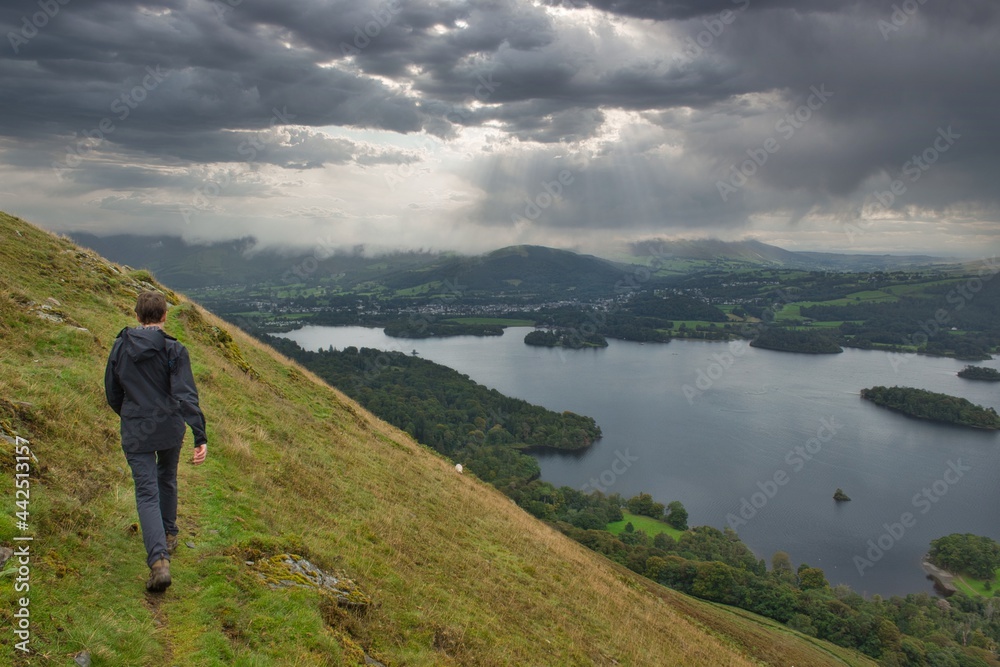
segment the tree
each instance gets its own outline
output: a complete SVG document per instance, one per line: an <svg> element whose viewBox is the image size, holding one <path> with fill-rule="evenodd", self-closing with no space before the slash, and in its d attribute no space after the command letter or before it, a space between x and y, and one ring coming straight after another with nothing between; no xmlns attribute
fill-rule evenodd
<svg viewBox="0 0 1000 667"><path fill-rule="evenodd" d="M819 589L827 588L829 586L822 569L818 568L805 567L805 568L800 567L798 572L799 578L799 585L802 590Z"/></svg>
<svg viewBox="0 0 1000 667"><path fill-rule="evenodd" d="M667 570L667 563L663 558L656 556L652 556L646 560L645 576L655 581L659 580L660 576Z"/></svg>
<svg viewBox="0 0 1000 667"><path fill-rule="evenodd" d="M631 522L627 522L624 528L624 532L629 533L635 532L634 531L634 527L632 523Z"/></svg>
<svg viewBox="0 0 1000 667"><path fill-rule="evenodd" d="M788 553L781 551L777 551L772 557L772 574L780 581L794 585L796 580L790 557Z"/></svg>
<svg viewBox="0 0 1000 667"><path fill-rule="evenodd" d="M726 601L733 590L735 582L732 572L732 568L720 562L701 562L696 565L697 575L691 589L692 594L700 598L721 602Z"/></svg>
<svg viewBox="0 0 1000 667"><path fill-rule="evenodd" d="M662 503L656 503L650 494L646 493L641 493L627 500L626 506L631 513L641 515L647 516L658 519L662 519L665 507Z"/></svg>
<svg viewBox="0 0 1000 667"><path fill-rule="evenodd" d="M676 549L677 543L672 536L665 532L656 534L654 537L653 543L655 547L664 551L672 551Z"/></svg>
<svg viewBox="0 0 1000 667"><path fill-rule="evenodd" d="M688 513L680 501L673 501L668 504L667 508L668 512L665 521L673 527L679 530L688 530Z"/></svg>

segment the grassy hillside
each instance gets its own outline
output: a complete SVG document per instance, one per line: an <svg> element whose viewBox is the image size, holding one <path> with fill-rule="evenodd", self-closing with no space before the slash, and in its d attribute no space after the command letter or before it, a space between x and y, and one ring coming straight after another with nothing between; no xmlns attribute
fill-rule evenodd
<svg viewBox="0 0 1000 667"><path fill-rule="evenodd" d="M506 665L798 665L871 665L868 660L744 613L700 602L648 582L578 545L515 507L510 500L380 421L306 371L176 294L166 329L189 347L209 426L209 460L198 468L183 462L179 473L181 545L172 563L174 585L161 597L143 594L146 570L129 475L119 442L117 417L104 403L102 380L105 361L116 332L131 323L135 295L153 279L143 271L130 272L22 221L0 213L0 423L4 488L0 496L0 545L11 546L16 535L33 535L30 580L31 656L14 649L15 592L11 573L0 578L0 664L67 665L78 652L87 651L95 665L363 665L370 658L389 666ZM326 571L344 573L361 589L346 607L314 588L270 588L263 573L273 581L273 555L298 553ZM29 529L25 534L14 526L14 447L6 438L27 437L33 450Z"/></svg>

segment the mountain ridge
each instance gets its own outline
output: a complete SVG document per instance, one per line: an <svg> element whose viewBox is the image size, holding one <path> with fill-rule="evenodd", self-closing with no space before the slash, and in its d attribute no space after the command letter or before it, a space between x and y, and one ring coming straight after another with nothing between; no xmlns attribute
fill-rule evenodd
<svg viewBox="0 0 1000 667"><path fill-rule="evenodd" d="M510 289L509 282L498 285L478 281L477 267L492 263L505 264L529 275L538 271L538 260L547 259L564 269L569 255L575 256L583 272L596 269L601 278L614 284L630 264L647 264L652 260L685 260L685 265L673 272L684 272L698 268L710 268L713 262L732 261L752 266L791 268L807 270L879 270L925 265L944 261L939 258L923 255L858 255L788 250L753 239L732 242L715 239L646 240L630 243L626 253L606 258L573 250L526 244L510 246L475 255L447 252L412 251L365 257L361 248L345 249L320 248L312 252L258 247L254 236L205 244L188 244L176 236L97 235L73 232L69 237L116 262L152 270L167 284L180 290L222 284L265 282L284 283L345 275L347 285L382 279L405 289L419 287L418 277L433 275L438 282L468 271L481 289ZM603 265L613 267L617 273L612 278Z"/></svg>

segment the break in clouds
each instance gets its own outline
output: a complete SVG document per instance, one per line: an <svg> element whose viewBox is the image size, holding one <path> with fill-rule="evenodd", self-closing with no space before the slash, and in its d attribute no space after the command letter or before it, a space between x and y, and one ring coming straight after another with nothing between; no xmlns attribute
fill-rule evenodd
<svg viewBox="0 0 1000 667"><path fill-rule="evenodd" d="M482 250L518 242L590 249L654 236L754 237L788 247L850 251L931 251L937 254L980 254L997 242L999 139L994 116L1000 102L1000 12L995 2L782 0L639 1L472 1L168 0L140 3L109 0L17 0L0 6L0 207L59 231L166 233L203 241L256 235L264 245L312 246L317 238L378 247L425 247Z"/></svg>

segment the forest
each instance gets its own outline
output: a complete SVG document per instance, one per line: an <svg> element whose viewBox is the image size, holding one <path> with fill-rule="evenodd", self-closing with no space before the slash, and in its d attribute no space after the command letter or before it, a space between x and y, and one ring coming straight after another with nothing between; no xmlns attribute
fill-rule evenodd
<svg viewBox="0 0 1000 667"><path fill-rule="evenodd" d="M861 391L861 397L878 405L921 419L985 429L1000 429L1000 417L993 408L985 408L962 398L916 388L875 386Z"/></svg>

